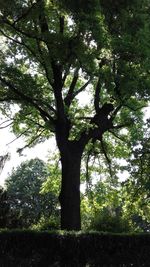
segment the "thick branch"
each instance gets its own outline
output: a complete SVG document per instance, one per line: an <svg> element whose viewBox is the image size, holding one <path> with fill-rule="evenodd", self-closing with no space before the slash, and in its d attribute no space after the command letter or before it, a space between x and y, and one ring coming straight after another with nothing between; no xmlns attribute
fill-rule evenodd
<svg viewBox="0 0 150 267"><path fill-rule="evenodd" d="M57 119L62 121L64 123L66 122L66 118L64 109L64 105L62 95L62 76L61 65L60 65L52 60L51 63L53 72L53 76L54 80L53 86L55 98L57 110Z"/></svg>
<svg viewBox="0 0 150 267"><path fill-rule="evenodd" d="M108 120L104 122L104 125L102 125L93 129L90 129L87 133L87 131L82 132L81 136L79 140L79 144L84 147L89 141L89 140L93 139L94 141L98 140L101 141L102 139L103 134L107 131L112 128L112 122L109 118Z"/></svg>
<svg viewBox="0 0 150 267"><path fill-rule="evenodd" d="M45 55L44 57L42 50L40 46L40 43L37 39L37 44L38 50L42 60L42 65L44 69L46 76L47 79L50 85L53 86L51 78L49 74L49 70L47 66L47 62L46 64L47 59L45 59Z"/></svg>
<svg viewBox="0 0 150 267"><path fill-rule="evenodd" d="M63 34L64 30L64 16L61 16L59 19L60 24L59 22L60 26L60 33Z"/></svg>
<svg viewBox="0 0 150 267"><path fill-rule="evenodd" d="M75 88L78 78L78 76L79 68L77 67L74 73L74 74L70 87L67 95L64 100L65 104L68 106L70 106L73 96L73 95Z"/></svg>
<svg viewBox="0 0 150 267"><path fill-rule="evenodd" d="M110 103L105 103L102 108L100 108L97 114L91 119L90 124L94 126L93 130L92 127L88 132L84 131L81 135L80 140L79 142L84 145L86 145L90 139L97 140L102 140L102 137L103 133L113 128L113 124L111 118L108 118L108 117L110 113L113 109L113 105ZM95 124L96 127L94 127Z"/></svg>
<svg viewBox="0 0 150 267"><path fill-rule="evenodd" d="M47 109L53 112L54 115L56 115L56 111L55 108L44 101L43 100L39 101L38 99L34 99L36 102L37 103L41 106L42 104L42 106L46 106Z"/></svg>
<svg viewBox="0 0 150 267"><path fill-rule="evenodd" d="M102 126L104 127L105 122L109 121L108 120L108 117L113 110L114 108L112 104L110 103L104 103L104 104L101 108L100 107L97 111L96 115L92 118L91 123L93 123L97 125L98 126L104 125Z"/></svg>
<svg viewBox="0 0 150 267"><path fill-rule="evenodd" d="M40 1L39 8L39 22L42 35L43 34L47 33L46 34L50 33L49 32L49 29L47 21L45 14L44 6L44 2L42 1Z"/></svg>

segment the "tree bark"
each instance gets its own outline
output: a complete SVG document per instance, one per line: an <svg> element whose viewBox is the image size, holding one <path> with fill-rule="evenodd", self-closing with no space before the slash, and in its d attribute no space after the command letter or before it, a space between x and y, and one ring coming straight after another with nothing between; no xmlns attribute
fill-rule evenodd
<svg viewBox="0 0 150 267"><path fill-rule="evenodd" d="M80 168L81 164L82 150L78 151L68 146L64 153L61 153L62 175L62 181L60 197L59 198L61 206L61 229L66 230L80 230L81 228L80 204Z"/></svg>

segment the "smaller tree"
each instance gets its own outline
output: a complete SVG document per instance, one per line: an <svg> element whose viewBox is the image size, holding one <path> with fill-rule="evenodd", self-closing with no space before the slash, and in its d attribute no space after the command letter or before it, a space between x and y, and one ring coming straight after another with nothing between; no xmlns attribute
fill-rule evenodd
<svg viewBox="0 0 150 267"><path fill-rule="evenodd" d="M5 190L1 187L0 188L0 228L5 228L7 224L7 220L9 212L10 207L9 206L7 194Z"/></svg>
<svg viewBox="0 0 150 267"><path fill-rule="evenodd" d="M7 153L5 154L0 156L0 172L3 170L5 163L10 157L9 153Z"/></svg>
<svg viewBox="0 0 150 267"><path fill-rule="evenodd" d="M44 194L41 193L41 188L43 183L48 177L48 170L46 164L40 159L36 158L29 161L24 162L15 170L13 170L11 175L7 178L5 183L8 194L9 201L11 210L17 213L22 223L22 227L28 228L34 224L38 223L39 219L44 217L48 219L51 216L58 213L57 204L57 199L56 195L52 192L48 192Z"/></svg>

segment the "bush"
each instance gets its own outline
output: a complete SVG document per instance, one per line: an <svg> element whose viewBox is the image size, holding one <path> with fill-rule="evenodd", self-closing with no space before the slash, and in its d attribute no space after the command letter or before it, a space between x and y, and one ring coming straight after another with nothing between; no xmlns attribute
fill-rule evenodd
<svg viewBox="0 0 150 267"><path fill-rule="evenodd" d="M132 229L128 220L122 217L121 213L117 213L114 211L113 211L107 207L106 207L102 209L104 210L98 211L100 212L96 214L91 223L90 228L91 229L98 231L116 233L127 233L131 231Z"/></svg>
<svg viewBox="0 0 150 267"><path fill-rule="evenodd" d="M65 267L81 267L85 266L96 267L130 267L128 266L136 267L149 266L150 258L150 235L146 234L127 235L115 234L89 233L67 233L24 231L14 231L10 232L0 232L0 266L19 267L33 266L38 267L58 266Z"/></svg>
<svg viewBox="0 0 150 267"><path fill-rule="evenodd" d="M57 217L52 216L49 218L41 217L38 223L32 226L32 229L35 230L39 230L43 231L48 230L59 230L60 228L60 223L59 216Z"/></svg>

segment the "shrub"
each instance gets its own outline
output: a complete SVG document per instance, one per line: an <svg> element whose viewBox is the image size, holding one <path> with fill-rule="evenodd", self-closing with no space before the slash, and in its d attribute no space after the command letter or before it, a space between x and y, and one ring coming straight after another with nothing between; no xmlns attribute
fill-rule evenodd
<svg viewBox="0 0 150 267"><path fill-rule="evenodd" d="M129 232L132 230L129 222L127 219L123 218L121 214L119 212L118 214L107 207L104 208L98 213L96 215L93 219L89 228L98 231L109 232L116 233Z"/></svg>
<svg viewBox="0 0 150 267"><path fill-rule="evenodd" d="M58 217L54 216L52 216L49 218L41 217L38 223L32 226L31 229L35 230L39 230L43 231L48 230L59 230L60 228L60 224L59 215Z"/></svg>
<svg viewBox="0 0 150 267"><path fill-rule="evenodd" d="M67 267L81 267L85 266L94 267L144 267L148 267L150 260L150 235L146 234L127 235L121 234L85 233L66 233L46 232L24 231L18 231L4 232L4 231L0 233L0 266L9 266L24 267L28 266L37 267L52 267L56 266Z"/></svg>

